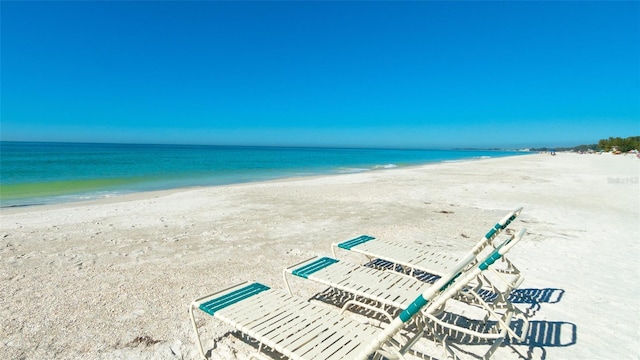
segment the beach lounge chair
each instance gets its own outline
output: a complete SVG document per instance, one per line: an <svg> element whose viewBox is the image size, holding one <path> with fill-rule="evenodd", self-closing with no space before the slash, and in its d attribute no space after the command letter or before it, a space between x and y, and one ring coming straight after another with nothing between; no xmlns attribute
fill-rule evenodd
<svg viewBox="0 0 640 360"><path fill-rule="evenodd" d="M348 359L352 360L384 357L402 359L404 353L410 350L421 334L418 334L408 341L398 340L396 336L410 319L418 312L433 313L452 296L466 286L471 280L501 257L509 248L510 244L506 242L491 253L485 260L472 268L467 267L475 258L470 256L461 260L452 270L418 296L396 317L382 329L364 324L343 315L326 306L318 305L270 288L260 283L250 282L237 285L194 300L188 308L201 356L206 358L194 316L194 309L199 309L240 332L254 339L259 343L258 352L251 356L255 359L267 359L261 353L262 347L266 346L291 359Z"/></svg>
<svg viewBox="0 0 640 360"><path fill-rule="evenodd" d="M362 235L356 238L331 245L333 257L337 258L336 250L340 249L362 254L368 259L369 265L377 267L398 270L427 281L431 282L443 274L447 273L449 268L458 262L459 256L439 252L428 248L408 245L379 239L366 235ZM482 285L499 296L494 298L496 304L505 301L511 291L516 288L524 281L524 277L516 266L506 257L502 258L503 266L491 268L495 276L491 280L485 278ZM492 245L492 241L518 217L524 208L520 207L508 214L492 227L490 231L474 245L472 249L465 256L469 254L477 254L487 247ZM496 282L497 278L501 285Z"/></svg>
<svg viewBox="0 0 640 360"><path fill-rule="evenodd" d="M392 315L403 309L418 295L431 285L411 276L394 271L385 271L350 263L327 257L314 257L284 270L285 285L291 295L291 289L287 275L293 275L328 286L338 292L350 294L342 305L341 313L352 307L367 310L380 315L390 321ZM474 330L448 322L437 314L427 313L421 321L432 324L428 329L432 330L437 327L444 329L450 334L454 331L483 341L492 341L492 345L481 358L487 359L500 346L508 334L515 341L522 341L526 335L529 321L523 317L523 327L518 335L510 326L515 314L521 313L510 304L501 314L477 293L477 288L468 286L461 290L463 303L469 298L473 298L473 305L480 305L487 314L481 323L490 325ZM506 241L510 243L509 249L525 235L526 228L516 236L512 236ZM472 255L477 259L472 264L479 264L486 256L486 251L481 254ZM445 348L448 348L445 336L441 340Z"/></svg>

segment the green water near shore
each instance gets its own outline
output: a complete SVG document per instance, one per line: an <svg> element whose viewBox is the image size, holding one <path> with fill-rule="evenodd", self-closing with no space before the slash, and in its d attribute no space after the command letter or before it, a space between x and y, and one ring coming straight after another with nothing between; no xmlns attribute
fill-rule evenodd
<svg viewBox="0 0 640 360"><path fill-rule="evenodd" d="M176 145L54 143L0 142L0 207L11 207L93 199L119 194L199 186L208 186L260 181L289 177L360 172L447 161L456 161L518 155L524 154L506 151L431 150L393 149L292 148Z"/></svg>
<svg viewBox="0 0 640 360"><path fill-rule="evenodd" d="M0 184L0 201L6 201L33 198L53 197L76 194L82 192L115 191L123 187L144 182L144 178L116 178L108 179L94 179L70 180L47 182L22 183L14 184Z"/></svg>

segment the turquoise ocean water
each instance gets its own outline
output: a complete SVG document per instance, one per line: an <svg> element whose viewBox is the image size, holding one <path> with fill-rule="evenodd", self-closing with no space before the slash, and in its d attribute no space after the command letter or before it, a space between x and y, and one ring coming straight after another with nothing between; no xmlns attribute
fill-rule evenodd
<svg viewBox="0 0 640 360"><path fill-rule="evenodd" d="M492 151L367 149L216 146L53 143L13 142L0 142L0 207L10 207L34 205L93 199L127 193L185 187L218 185L313 175L347 173L439 162L527 154L520 152Z"/></svg>

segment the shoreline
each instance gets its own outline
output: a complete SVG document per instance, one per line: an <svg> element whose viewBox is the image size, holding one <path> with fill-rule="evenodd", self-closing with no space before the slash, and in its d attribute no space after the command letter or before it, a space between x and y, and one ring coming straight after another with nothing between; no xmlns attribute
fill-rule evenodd
<svg viewBox="0 0 640 360"><path fill-rule="evenodd" d="M109 203L123 201L139 200L149 197L156 197L165 195L169 195L175 192L188 191L215 187L278 182L283 182L316 178L359 174L364 173L384 171L391 171L399 169L404 169L417 168L440 164L469 162L476 161L481 161L522 156L538 155L536 153L515 155L487 158L482 157L456 160L448 160L412 165L387 167L383 166L351 172L341 172L323 173L294 176L287 176L270 179L260 179L253 181L248 181L228 183L216 185L197 185L173 188L154 190L129 191L124 193L116 193L106 196L82 200L63 201L48 203L39 203L19 205L0 206L0 214L6 211L11 212L15 210L38 208L54 208L86 204L92 204Z"/></svg>
<svg viewBox="0 0 640 360"><path fill-rule="evenodd" d="M109 359L196 359L198 354L186 308L194 298L242 281L256 280L278 289L283 287L281 270L314 255L330 255L330 244L364 234L450 252L464 252L506 213L522 205L525 211L509 228L528 228L526 236L509 254L526 278L521 288L555 296L549 300L515 305L533 314L531 318L541 336L530 338L527 343L499 347L492 359L625 358L638 351L640 322L640 295L637 290L640 224L640 162L636 158L558 153L557 157L543 154L422 165L357 173L281 179L271 181L143 193L93 201L0 210L0 284L5 291L0 301L0 340L0 358ZM253 349L209 317L198 316L206 351L211 349L212 359L244 360ZM293 284L295 294L307 297L321 290L303 282Z"/></svg>

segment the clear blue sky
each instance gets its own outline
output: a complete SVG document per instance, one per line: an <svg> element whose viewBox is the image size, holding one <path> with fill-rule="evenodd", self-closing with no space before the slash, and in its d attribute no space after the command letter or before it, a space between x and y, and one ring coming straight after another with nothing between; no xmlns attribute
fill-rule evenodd
<svg viewBox="0 0 640 360"><path fill-rule="evenodd" d="M1 2L1 140L208 144L414 147L502 147L565 146L593 143L604 137L640 135L640 2L239 2L189 1L98 2L94 1Z"/></svg>

